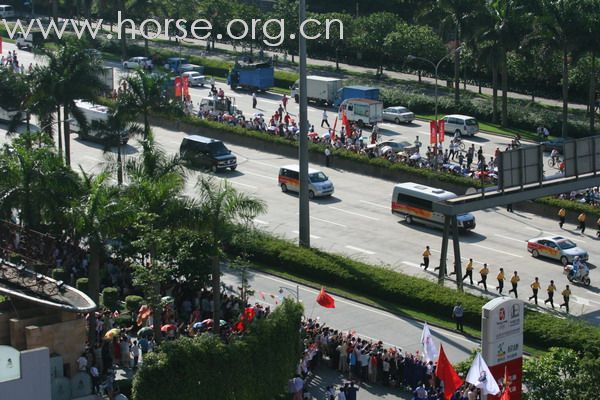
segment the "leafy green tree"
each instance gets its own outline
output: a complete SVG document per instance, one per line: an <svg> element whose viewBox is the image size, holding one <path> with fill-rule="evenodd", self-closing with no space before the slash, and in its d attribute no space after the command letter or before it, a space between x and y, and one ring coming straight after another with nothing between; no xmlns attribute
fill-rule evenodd
<svg viewBox="0 0 600 400"><path fill-rule="evenodd" d="M350 39L353 49L373 59L376 65L376 76L379 77L383 75L383 69L385 58L382 50L387 36L394 31L398 20L397 16L388 12L379 12L355 19L355 25L353 29L354 34Z"/></svg>
<svg viewBox="0 0 600 400"><path fill-rule="evenodd" d="M388 55L389 59L393 60L400 65L404 63L409 55L428 59L435 63L440 59L446 55L446 49L440 37L428 26L416 25L410 25L404 22L400 22L396 26L394 31L386 36L384 43L384 50ZM415 59L414 64L425 68L430 68L429 64L425 64L421 61Z"/></svg>
<svg viewBox="0 0 600 400"><path fill-rule="evenodd" d="M204 18L211 22L212 27L210 40L212 44L212 48L214 51L216 37L220 34L224 37L226 37L226 26L232 15L232 3L225 0L203 0L199 6Z"/></svg>
<svg viewBox="0 0 600 400"><path fill-rule="evenodd" d="M209 252L212 263L212 285L214 301L214 311L213 318L215 322L220 320L220 263L224 253L224 246L239 228L238 223L251 221L258 215L264 212L266 207L263 201L238 192L226 181L215 183L212 179L200 178L197 185L199 202L199 228L209 235ZM217 335L219 331L218 324L214 323L213 330Z"/></svg>
<svg viewBox="0 0 600 400"><path fill-rule="evenodd" d="M280 46L290 54L292 63L294 63L294 57L297 53L299 49L299 12L299 0L276 0L269 18L278 20L283 19L285 26L285 37L283 38L283 42ZM272 24L270 27L270 35L274 36L281 33L279 26ZM294 33L296 36L294 39L290 38L290 34Z"/></svg>
<svg viewBox="0 0 600 400"><path fill-rule="evenodd" d="M316 36L320 34L319 39L307 41L307 48L309 53L318 50L325 53L328 58L332 55L334 56L337 70L339 71L340 56L346 54L350 48L350 39L354 34L353 29L355 26L353 23L354 17L346 13L335 12L326 14L310 13L307 17L319 20L320 26L315 23L309 23L305 25L305 30L308 36ZM326 37L327 31L327 20L332 21L329 25L329 38ZM334 20L340 21L340 23Z"/></svg>

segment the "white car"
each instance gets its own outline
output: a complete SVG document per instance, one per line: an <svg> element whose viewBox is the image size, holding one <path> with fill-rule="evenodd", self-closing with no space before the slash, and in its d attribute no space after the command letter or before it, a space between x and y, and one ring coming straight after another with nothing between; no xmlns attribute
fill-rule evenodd
<svg viewBox="0 0 600 400"><path fill-rule="evenodd" d="M152 62L149 58L145 57L133 57L128 60L124 62L123 63L123 68L126 69L134 69L136 68L152 66Z"/></svg>
<svg viewBox="0 0 600 400"><path fill-rule="evenodd" d="M184 77L188 77L188 81L190 86L204 86L206 83L206 77L198 72L196 71L189 71L182 73L183 78Z"/></svg>
<svg viewBox="0 0 600 400"><path fill-rule="evenodd" d="M399 106L392 107L388 107L383 110L383 119L389 121L395 122L396 124L403 123L411 123L415 118L414 113L409 110L405 107Z"/></svg>

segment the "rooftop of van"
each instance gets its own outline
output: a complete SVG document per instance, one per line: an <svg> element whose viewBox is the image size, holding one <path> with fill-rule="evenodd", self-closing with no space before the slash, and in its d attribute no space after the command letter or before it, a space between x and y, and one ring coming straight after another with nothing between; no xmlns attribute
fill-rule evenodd
<svg viewBox="0 0 600 400"><path fill-rule="evenodd" d="M293 171L299 172L299 165L288 165L280 167L281 169L285 169ZM309 167L308 173L311 174L319 172L323 172L322 171L314 169L313 169Z"/></svg>
<svg viewBox="0 0 600 400"><path fill-rule="evenodd" d="M470 116L463 115L457 114L453 114L449 115L444 116L446 117L458 118L465 119L475 119L474 117Z"/></svg>
<svg viewBox="0 0 600 400"><path fill-rule="evenodd" d="M377 88L373 87L363 86L359 85L356 85L352 86L345 86L345 88L349 88L357 90L378 90Z"/></svg>
<svg viewBox="0 0 600 400"><path fill-rule="evenodd" d="M110 109L106 106L92 103L85 101L80 100L76 100L75 103L78 108L95 111L97 112L108 113Z"/></svg>
<svg viewBox="0 0 600 400"><path fill-rule="evenodd" d="M205 143L218 142L221 140L218 140L210 138L197 135L192 135L185 138L183 139L197 142Z"/></svg>
<svg viewBox="0 0 600 400"><path fill-rule="evenodd" d="M439 198L439 200L445 200L457 197L455 193L443 190L444 189L435 188L420 184L411 182L406 182L404 183L396 184L395 187L399 188L408 189Z"/></svg>
<svg viewBox="0 0 600 400"><path fill-rule="evenodd" d="M312 75L308 76L307 75L307 79L322 81L338 81L342 79L338 78L332 77L327 77Z"/></svg>

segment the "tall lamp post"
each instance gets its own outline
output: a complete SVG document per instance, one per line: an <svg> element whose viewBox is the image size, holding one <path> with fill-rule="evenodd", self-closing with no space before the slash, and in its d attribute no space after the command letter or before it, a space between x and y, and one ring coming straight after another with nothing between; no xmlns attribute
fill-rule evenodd
<svg viewBox="0 0 600 400"><path fill-rule="evenodd" d="M424 61L428 63L434 67L435 79L435 120L437 125L438 117L438 69L442 62L455 53L461 50L461 47L458 47L443 57L436 63L426 58L410 55L407 56L407 61L411 61L418 60Z"/></svg>
<svg viewBox="0 0 600 400"><path fill-rule="evenodd" d="M299 39L299 118L300 122L299 139L299 175L300 181L299 204L299 245L306 248L310 247L309 190L308 161L308 135L307 92L307 62L306 39L302 33L298 31ZM302 24L306 17L306 0L299 0L299 24Z"/></svg>
<svg viewBox="0 0 600 400"><path fill-rule="evenodd" d="M296 285L296 288L295 293L291 288L283 286L280 286L279 289L279 293L282 294L283 294L284 290L295 295L296 301L297 302L299 303L300 302L299 295L299 285Z"/></svg>

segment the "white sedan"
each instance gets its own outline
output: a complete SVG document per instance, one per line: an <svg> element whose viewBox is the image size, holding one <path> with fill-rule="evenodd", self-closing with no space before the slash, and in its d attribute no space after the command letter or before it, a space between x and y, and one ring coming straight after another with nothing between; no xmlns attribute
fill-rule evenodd
<svg viewBox="0 0 600 400"><path fill-rule="evenodd" d="M389 121L395 122L396 124L403 123L411 123L415 118L414 113L409 110L405 107L399 106L392 107L388 107L383 110L383 119Z"/></svg>
<svg viewBox="0 0 600 400"><path fill-rule="evenodd" d="M142 67L145 68L150 67L152 66L152 62L149 58L145 57L133 57L128 60L124 62L123 63L123 68L126 69L133 69Z"/></svg>
<svg viewBox="0 0 600 400"><path fill-rule="evenodd" d="M204 86L206 83L206 77L198 72L196 71L189 71L182 73L183 78L184 77L188 77L188 81L190 86Z"/></svg>

